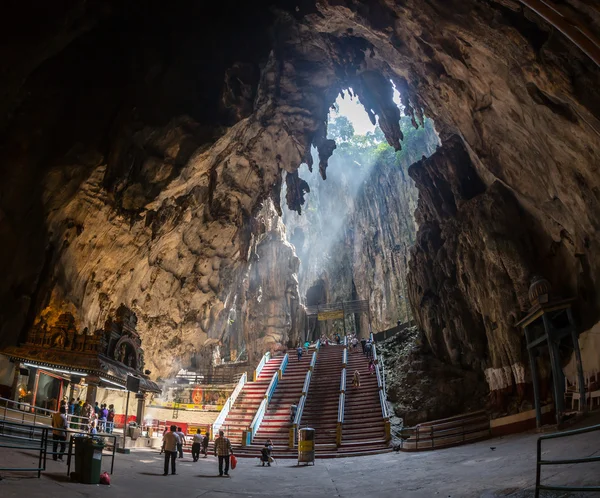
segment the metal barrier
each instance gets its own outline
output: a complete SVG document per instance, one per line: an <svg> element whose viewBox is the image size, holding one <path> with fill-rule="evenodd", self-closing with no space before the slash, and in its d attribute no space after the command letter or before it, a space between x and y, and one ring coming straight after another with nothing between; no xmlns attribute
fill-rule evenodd
<svg viewBox="0 0 600 498"><path fill-rule="evenodd" d="M565 491L592 492L596 492L600 491L600 486L548 486L540 484L541 470L541 465L557 465L585 463L600 462L600 456L595 456L573 459L543 460L541 458L542 451L541 444L543 440L556 439L600 430L600 425L596 425L585 428L558 433L540 436L537 441L536 479L535 498L538 498L540 490Z"/></svg>
<svg viewBox="0 0 600 498"><path fill-rule="evenodd" d="M237 384L234 390L230 396L226 401L222 409L214 423L212 425L212 432L211 437L214 438L214 437L222 426L226 418L238 397L244 386L247 381L247 373L245 372L240 379Z"/></svg>
<svg viewBox="0 0 600 498"><path fill-rule="evenodd" d="M57 413L44 409L30 406L26 404L5 399L0 397L0 401L4 402L3 418L0 422L0 427L5 427L9 424L19 427L31 427L39 430L52 431L52 423L51 414ZM66 441L57 439L51 434L51 439L47 434L44 446L44 462L47 455L63 454L59 451L48 451L48 444L59 445L63 443L71 445L73 443L67 441L72 438L68 435L81 434L89 434L89 419L78 415L68 414L67 419L69 427L66 431ZM111 474L113 473L114 467L114 458L116 447L116 438L121 437L111 434L114 427L114 422L106 422L102 420L98 421L100 430L108 428L111 432L97 432L95 435L102 438L113 440L112 447ZM40 411L42 414L36 416L35 412L27 414L22 410L17 410L7 407L10 403L21 405ZM34 438L35 432L30 430L28 439L32 441L38 441ZM26 424L23 422L26 418L30 421L36 422L33 424ZM21 421L17 421L19 417L15 417L14 413L20 413ZM69 462L71 456L67 455ZM112 446L108 443L107 447Z"/></svg>
<svg viewBox="0 0 600 498"><path fill-rule="evenodd" d="M380 402L382 414L385 426L385 438L388 443L391 439L391 425L390 418L387 406L387 398L384 384L382 378L376 347L374 341L371 344L373 359L375 366L376 375ZM374 336L371 332L371 338Z"/></svg>
<svg viewBox="0 0 600 498"><path fill-rule="evenodd" d="M281 378L283 375L284 374L289 362L289 357L288 353L286 353L282 361L279 369L278 370L279 379L281 380Z"/></svg>
<svg viewBox="0 0 600 498"><path fill-rule="evenodd" d="M339 391L338 412L337 424L336 431L336 445L341 447L343 429L344 417L345 393L346 387L346 364L344 363L341 373L340 387ZM348 353L346 349L344 349L344 354Z"/></svg>
<svg viewBox="0 0 600 498"><path fill-rule="evenodd" d="M270 359L270 352L266 352L261 359L254 372L253 381L256 381L265 365Z"/></svg>
<svg viewBox="0 0 600 498"><path fill-rule="evenodd" d="M37 425L31 425L3 420L0 423L0 448L7 448L11 450L17 449L34 451L38 453L38 467L0 467L0 471L31 472L37 472L37 477L41 477L41 472L46 470L46 458L48 442L48 436L50 428ZM21 441L29 441L34 444L26 444ZM8 440L6 444L1 440ZM14 439L16 444L11 444Z"/></svg>
<svg viewBox="0 0 600 498"><path fill-rule="evenodd" d="M295 417L290 428L288 445L291 449L297 444L297 430L300 426L301 421L306 400L312 377L312 374L316 365L317 355L317 351L315 351L312 356L308 371L305 377L301 395L298 403Z"/></svg>
<svg viewBox="0 0 600 498"><path fill-rule="evenodd" d="M27 403L20 402L4 398L0 398L0 402L3 406L2 412L2 420L9 420L22 425L27 424L46 426L51 426L52 415L57 412L33 406ZM68 413L66 415L69 428L87 432L89 428L89 418L83 416ZM114 427L114 422L98 420L98 425L111 430L106 433L111 433Z"/></svg>

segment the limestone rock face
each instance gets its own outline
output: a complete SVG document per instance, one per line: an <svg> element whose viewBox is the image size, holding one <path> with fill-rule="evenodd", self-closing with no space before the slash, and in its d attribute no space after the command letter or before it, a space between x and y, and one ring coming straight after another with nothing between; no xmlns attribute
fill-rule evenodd
<svg viewBox="0 0 600 498"><path fill-rule="evenodd" d="M599 70L577 47L520 3L509 1L450 0L275 2L251 4L177 1L166 13L162 3L80 2L50 9L39 27L23 6L4 31L12 49L2 48L0 208L0 342L13 344L34 321L64 308L76 311L78 329L99 327L122 303L135 310L152 376L167 376L201 349L236 335L232 348L288 341L296 334L293 309L295 255L280 237L255 222L268 197L280 213L280 189L285 175L287 205L300 212L308 183L296 173L303 162L312 168L311 145L317 148L320 175L327 177L327 161L335 146L326 133L327 111L341 90L352 86L371 114L377 114L389 143L398 148L402 139L390 79L401 92L405 112L419 125L424 113L434 120L442 142L439 157L416 167L415 182L423 188L417 221L421 226L413 258L410 294L421 324L436 355L457 366L485 371L492 390L507 389L525 379L517 333L510 328L521 310L529 274L542 273L563 295L577 295L579 320L586 329L599 320L600 239ZM562 2L567 14L597 34L599 13L578 1ZM275 281L265 274L268 257L284 258ZM232 315L239 309L256 317L253 328L237 329L245 318ZM367 202L369 226L385 211ZM253 287L244 287L252 281L269 293L260 306ZM386 274L384 269L369 273L366 280Z"/></svg>
<svg viewBox="0 0 600 498"><path fill-rule="evenodd" d="M414 215L418 193L413 181L408 175L408 167L424 154L431 155L439 143L438 136L429 120L426 129L397 158L390 154L353 158L335 151L329 161L327 181L306 175L309 192L301 215L289 209L283 211L288 239L293 243L300 258L299 280L301 294L308 304L332 303L357 299L369 300L371 325L374 332L396 326L397 321L406 321L409 317L406 277L409 248L413 245L416 235ZM365 337L369 332L369 315L347 316L346 331L360 331ZM319 322L317 336L323 333L331 337L333 331L343 333L343 323L337 322Z"/></svg>

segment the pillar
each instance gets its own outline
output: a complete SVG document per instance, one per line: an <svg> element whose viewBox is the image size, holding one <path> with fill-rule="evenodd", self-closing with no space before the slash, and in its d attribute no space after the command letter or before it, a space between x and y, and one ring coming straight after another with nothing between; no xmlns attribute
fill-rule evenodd
<svg viewBox="0 0 600 498"><path fill-rule="evenodd" d="M533 349L529 348L529 344L531 340L529 328L525 326L524 330L526 338L527 347L531 371L532 380L534 396L534 400L536 413L536 427L540 428L542 424L541 404L540 399L539 386L539 382L537 370L537 363L533 353Z"/></svg>
<svg viewBox="0 0 600 498"><path fill-rule="evenodd" d="M96 401L98 388L100 380L97 376L86 376L87 389L86 396L86 402L90 404L93 407Z"/></svg>
<svg viewBox="0 0 600 498"><path fill-rule="evenodd" d="M143 425L144 416L145 402L145 394L143 393L139 393L137 394L136 395L137 402L136 421L139 427Z"/></svg>
<svg viewBox="0 0 600 498"><path fill-rule="evenodd" d="M549 319L545 313L543 319L546 337L549 350L554 388L554 399L557 425L561 423L564 410L564 375L562 375L562 371L558 346L554 339L553 333L553 327Z"/></svg>
<svg viewBox="0 0 600 498"><path fill-rule="evenodd" d="M15 361L14 365L14 369L13 380L11 388L11 394L12 398L14 401L18 401L19 399L18 387L19 379L21 364L19 361Z"/></svg>
<svg viewBox="0 0 600 498"><path fill-rule="evenodd" d="M571 336L575 353L578 382L580 396L579 411L587 411L587 404L584 380L582 361L580 349L574 320L572 314L571 308L567 308L568 321L571 328Z"/></svg>

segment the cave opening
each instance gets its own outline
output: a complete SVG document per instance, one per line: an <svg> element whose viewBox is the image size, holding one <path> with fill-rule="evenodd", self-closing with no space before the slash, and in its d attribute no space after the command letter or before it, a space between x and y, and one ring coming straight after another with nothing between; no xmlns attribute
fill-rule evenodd
<svg viewBox="0 0 600 498"><path fill-rule="evenodd" d="M379 115L349 87L340 93L329 111L327 123L327 138L335 141L336 146L328 162L326 181L311 172L306 164L300 167L299 174L308 183L308 190L301 214L284 206L283 220L289 240L295 247L300 261L298 276L300 296L306 296L306 304L325 304L309 298L317 282L331 303L364 299L368 301L373 313L375 330L385 330L409 321L412 314L407 297L406 278L410 249L415 239L416 225L414 214L418 193L407 171L417 161L430 156L440 144L432 119L425 118L422 126L415 127L401 102L401 95L390 81L393 91L392 105L396 106L400 128L403 135L402 148L397 151L390 146L382 129ZM337 332L368 333L369 327L367 316L346 316L346 323L320 324L328 337ZM318 162L318 151L312 148L313 162ZM287 184L283 188L286 195Z"/></svg>

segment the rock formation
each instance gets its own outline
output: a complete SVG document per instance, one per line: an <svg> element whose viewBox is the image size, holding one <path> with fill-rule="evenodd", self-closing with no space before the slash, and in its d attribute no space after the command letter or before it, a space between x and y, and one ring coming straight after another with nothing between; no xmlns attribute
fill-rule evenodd
<svg viewBox="0 0 600 498"><path fill-rule="evenodd" d="M307 298L306 305L362 299L369 300L371 325L374 331L384 330L408 319L406 274L409 247L413 245L416 235L414 213L418 192L408 173L408 167L423 155L431 156L439 143L438 137L429 119L424 129L397 155L379 145L375 154L368 153L357 155L359 148L347 142L334 152L329 162L326 182L314 175L307 175L307 183L310 189L301 215L288 209L284 210L284 221L289 240L293 243L300 259L299 279L301 295ZM346 330L369 334L369 316L365 314L346 318ZM343 334L343 324L339 321L319 323L318 337L322 332L331 337L334 330ZM319 289L317 301L308 296L312 288ZM410 122L405 118L404 123L410 126ZM310 332L316 325L311 322Z"/></svg>
<svg viewBox="0 0 600 498"><path fill-rule="evenodd" d="M258 312L268 314L244 338L252 342L262 329L275 342L293 333L292 308L294 257L290 250L268 246L256 219L268 196L279 213L281 184L285 175L288 207L301 211L307 184L297 173L302 162L312 167L311 145L317 146L320 175L327 177L327 161L335 146L326 131L327 111L341 90L351 86L379 121L389 144L398 148L403 140L389 80L394 82L415 125L421 125L423 113L434 119L442 144L438 156L415 167L412 174L422 191L417 220L422 224L412 259L411 297L427 337L437 356L462 367L485 371L492 391L507 389L526 380L518 335L511 327L520 311L529 275L541 272L562 294L578 296L578 316L583 328L591 328L599 319L600 180L597 173L600 123L599 68L575 45L522 4L512 0L342 1L201 4L179 0L166 12L161 2L77 2L59 7L50 4L38 21L23 6L2 29L11 48L2 47L0 209L0 340L12 344L43 314L73 310L79 330L98 328L123 303L137 312L139 330L153 375L167 375L211 340L222 341L233 310L241 306L245 278L264 279L263 269L249 269L253 255L284 256L289 265L269 291L287 294ZM600 17L590 4L569 0L560 3L567 14L597 34Z"/></svg>

